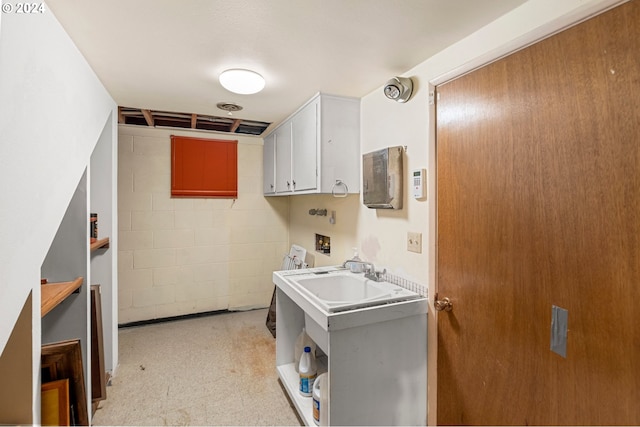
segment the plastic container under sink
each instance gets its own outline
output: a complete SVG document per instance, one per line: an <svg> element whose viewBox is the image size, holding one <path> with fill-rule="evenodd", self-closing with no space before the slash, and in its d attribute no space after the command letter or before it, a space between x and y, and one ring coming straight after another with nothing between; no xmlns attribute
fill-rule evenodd
<svg viewBox="0 0 640 427"><path fill-rule="evenodd" d="M307 346L311 347L311 351L313 355L315 355L316 349L316 345L314 341L306 334L305 328L303 328L301 333L298 336L295 342L294 353L294 360L296 372L298 372L300 359L305 347Z"/></svg>
<svg viewBox="0 0 640 427"><path fill-rule="evenodd" d="M323 426L328 426L328 373L323 373L318 375L314 383L312 395L313 399L313 418L316 425Z"/></svg>

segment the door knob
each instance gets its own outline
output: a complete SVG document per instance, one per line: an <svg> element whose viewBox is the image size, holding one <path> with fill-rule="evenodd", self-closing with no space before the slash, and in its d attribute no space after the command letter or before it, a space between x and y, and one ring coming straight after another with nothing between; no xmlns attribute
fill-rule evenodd
<svg viewBox="0 0 640 427"><path fill-rule="evenodd" d="M444 311L448 312L452 311L453 305L453 304L448 297L442 298L444 299L439 300L437 295L436 293L434 304L436 311Z"/></svg>

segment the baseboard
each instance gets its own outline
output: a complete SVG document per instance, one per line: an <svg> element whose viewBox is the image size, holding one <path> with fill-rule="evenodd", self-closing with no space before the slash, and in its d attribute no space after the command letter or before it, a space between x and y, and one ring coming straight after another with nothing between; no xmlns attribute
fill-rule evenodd
<svg viewBox="0 0 640 427"><path fill-rule="evenodd" d="M171 322L173 321L190 319L215 315L220 314L229 313L230 311L226 309L222 310L210 311L207 312L193 313L183 315L168 317L152 319L136 321L122 324L119 324L118 327L120 329L124 328L142 326L160 323Z"/></svg>

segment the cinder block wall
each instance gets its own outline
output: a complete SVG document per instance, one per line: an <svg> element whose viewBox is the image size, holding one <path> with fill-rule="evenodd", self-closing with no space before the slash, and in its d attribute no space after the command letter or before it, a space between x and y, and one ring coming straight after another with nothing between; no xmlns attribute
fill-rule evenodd
<svg viewBox="0 0 640 427"><path fill-rule="evenodd" d="M288 218L289 202L287 197L265 198L262 194L262 139L255 137L148 129L119 126L119 166L118 179L119 221L119 324L143 320L225 309L244 309L269 306L273 288L272 271L279 268L284 254L288 252ZM219 139L238 139L238 199L170 198L170 134Z"/></svg>

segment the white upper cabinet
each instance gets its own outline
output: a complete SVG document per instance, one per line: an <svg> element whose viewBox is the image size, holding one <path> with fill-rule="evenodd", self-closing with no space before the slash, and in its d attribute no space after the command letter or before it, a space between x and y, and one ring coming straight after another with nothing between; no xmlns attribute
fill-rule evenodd
<svg viewBox="0 0 640 427"><path fill-rule="evenodd" d="M272 134L264 139L263 164L263 194L271 194L275 193L275 134Z"/></svg>
<svg viewBox="0 0 640 427"><path fill-rule="evenodd" d="M314 97L265 137L264 168L265 174L264 195L282 195L324 193L333 193L337 196L347 193L358 193L360 189L360 150L359 131L360 103L359 99L339 97L317 93ZM270 188L271 183L266 183L275 170L275 190ZM271 146L275 146L275 155L272 154Z"/></svg>
<svg viewBox="0 0 640 427"><path fill-rule="evenodd" d="M292 142L291 122L289 121L275 129L275 162L274 166L276 179L276 193L290 192L292 189L291 162L291 154L292 150L291 146Z"/></svg>
<svg viewBox="0 0 640 427"><path fill-rule="evenodd" d="M305 106L291 119L292 135L292 182L294 191L312 190L317 188L317 163L318 155L317 150L318 130L317 126L318 120L318 108L320 101L316 98Z"/></svg>

